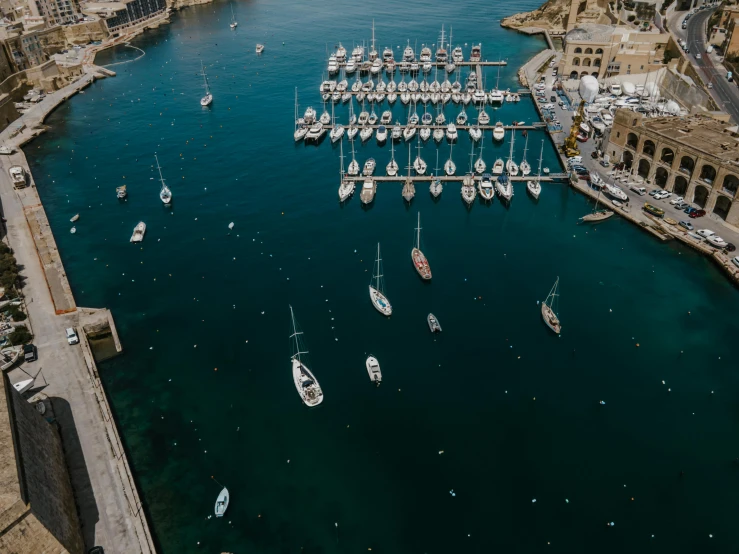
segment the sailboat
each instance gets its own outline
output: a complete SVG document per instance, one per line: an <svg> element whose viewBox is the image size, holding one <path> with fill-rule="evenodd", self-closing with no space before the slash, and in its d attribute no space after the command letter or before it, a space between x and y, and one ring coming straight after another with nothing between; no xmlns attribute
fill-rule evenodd
<svg viewBox="0 0 739 554"><path fill-rule="evenodd" d="M161 187L159 195L162 202L166 205L170 205L172 198L172 193L170 189L166 185L162 175L161 168L159 164L157 155L155 153L155 159L157 163L157 168L159 172L160 177Z"/></svg>
<svg viewBox="0 0 739 554"><path fill-rule="evenodd" d="M430 280L432 276L429 263L420 248L420 212L418 212L418 224L415 244L411 252L411 256L414 267L423 280Z"/></svg>
<svg viewBox="0 0 739 554"><path fill-rule="evenodd" d="M230 24L230 28L233 29L235 29L238 25L237 21L235 20L235 16L233 10L233 6L231 3L232 19Z"/></svg>
<svg viewBox="0 0 739 554"><path fill-rule="evenodd" d="M391 139L391 161L387 164L386 168L386 172L388 176L396 176L399 168L397 163L394 158L394 143Z"/></svg>
<svg viewBox="0 0 739 554"><path fill-rule="evenodd" d="M392 313L392 307L384 293L384 279L382 273L382 261L380 255L380 245L378 242L377 257L373 271L372 283L369 286L369 293L373 306L382 314L389 317Z"/></svg>
<svg viewBox="0 0 739 554"><path fill-rule="evenodd" d="M453 142L450 146L450 152L449 159L445 163L444 167L445 173L449 176L455 175L456 170L456 166L452 158ZM438 148L437 150L437 156L438 154Z"/></svg>
<svg viewBox="0 0 739 554"><path fill-rule="evenodd" d="M411 164L411 147L409 143L409 160L407 168L408 170L408 175L402 189L402 195L405 200L410 203L415 195L415 187L412 179L410 173L412 165Z"/></svg>
<svg viewBox="0 0 739 554"><path fill-rule="evenodd" d="M206 93L204 97L201 98L200 102L201 106L205 107L210 105L213 100L213 95L210 93L207 78L203 64L201 59L201 71L204 78L204 85Z"/></svg>
<svg viewBox="0 0 739 554"><path fill-rule="evenodd" d="M343 140L340 144L340 185L338 191L340 202L344 202L346 200L354 193L356 185L353 180L346 178L344 171L343 158L344 160L343 151Z"/></svg>
<svg viewBox="0 0 739 554"><path fill-rule="evenodd" d="M589 222L595 222L604 220L610 218L614 213L613 211L606 209L597 210L600 194L602 189L600 189L597 197L595 206L593 212L582 217L580 221Z"/></svg>
<svg viewBox="0 0 739 554"><path fill-rule="evenodd" d="M360 167L355 157L354 142L353 137L351 140L352 160L349 164L347 174L351 176L355 176L359 175Z"/></svg>
<svg viewBox="0 0 739 554"><path fill-rule="evenodd" d="M559 276L556 281L545 301L542 304L541 311L543 320L551 330L558 334L561 332L561 324L555 312L555 305L559 296L558 290Z"/></svg>
<svg viewBox="0 0 739 554"><path fill-rule="evenodd" d="M292 306L289 306L291 315L292 331L290 338L292 342L293 350L291 357L293 378L296 389L302 400L307 406L312 407L319 405L323 400L323 392L318 382L310 370L302 361L301 356L307 354L307 351L302 350L301 339L302 332L298 330Z"/></svg>
<svg viewBox="0 0 739 554"><path fill-rule="evenodd" d="M298 101L298 91L296 86L295 91L295 124L294 139L296 143L304 139L308 131L308 127L304 123L300 121L298 116L299 112Z"/></svg>
<svg viewBox="0 0 739 554"><path fill-rule="evenodd" d="M442 193L443 188L442 181L438 177L439 166L438 168L439 152L437 148L436 166L435 169L435 175L431 182L430 187L430 192L433 197L436 198Z"/></svg>
<svg viewBox="0 0 739 554"><path fill-rule="evenodd" d="M527 133L525 144L524 153L522 161L519 166L522 176L526 176L530 174L531 170L530 164L527 161L526 157L528 141L528 135Z"/></svg>
<svg viewBox="0 0 739 554"><path fill-rule="evenodd" d="M513 151L514 147L515 131L512 131L511 135L510 150L509 157L506 163L506 170L509 175L514 176L518 174L519 167L518 166L513 159Z"/></svg>
<svg viewBox="0 0 739 554"><path fill-rule="evenodd" d="M540 155L539 162L537 179L532 181L527 181L527 190L534 198L538 200L541 190L541 185L540 183L542 167L543 147L544 141L542 140L541 150Z"/></svg>

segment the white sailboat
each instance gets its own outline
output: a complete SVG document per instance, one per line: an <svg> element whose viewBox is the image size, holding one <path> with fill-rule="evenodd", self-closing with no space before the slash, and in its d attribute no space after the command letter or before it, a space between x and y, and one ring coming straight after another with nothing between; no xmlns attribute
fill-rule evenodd
<svg viewBox="0 0 739 554"><path fill-rule="evenodd" d="M172 193L168 186L165 183L165 181L162 175L161 168L159 164L157 155L155 153L155 159L157 163L157 168L159 172L160 177L161 187L159 195L162 202L166 205L170 205L172 200Z"/></svg>
<svg viewBox="0 0 739 554"><path fill-rule="evenodd" d="M384 279L382 273L382 261L380 255L380 245L378 242L377 257L373 271L372 283L369 286L369 293L373 306L382 314L389 317L392 313L392 307L384 293Z"/></svg>
<svg viewBox="0 0 739 554"><path fill-rule="evenodd" d="M541 190L541 183L540 183L542 167L543 147L544 141L542 140L541 150L540 155L539 162L537 179L532 181L528 181L527 186L527 190L534 198L538 200Z"/></svg>
<svg viewBox="0 0 739 554"><path fill-rule="evenodd" d="M524 152L522 161L519 166L522 175L525 176L529 175L531 171L531 167L526 158L528 141L528 135L527 133L526 138Z"/></svg>
<svg viewBox="0 0 739 554"><path fill-rule="evenodd" d="M231 29L235 29L238 25L237 20L236 22L235 16L233 10L233 5L231 4L232 19L231 20L230 27Z"/></svg>
<svg viewBox="0 0 739 554"><path fill-rule="evenodd" d="M213 100L213 96L209 90L209 87L206 74L202 60L201 61L201 71L204 78L204 85L206 93L204 97L201 98L200 102L201 106L205 107L210 105Z"/></svg>
<svg viewBox="0 0 739 554"><path fill-rule="evenodd" d="M556 313L556 305L559 295L558 290L559 276L556 281L545 301L542 304L541 309L542 317L547 326L553 331L558 334L561 332L561 324Z"/></svg>
<svg viewBox="0 0 739 554"><path fill-rule="evenodd" d="M355 191L355 185L354 181L346 178L344 171L343 158L344 160L343 151L343 140L340 144L340 185L338 191L340 202L346 201Z"/></svg>
<svg viewBox="0 0 739 554"><path fill-rule="evenodd" d="M386 174L389 176L396 176L398 171L399 167L397 163L394 158L394 141L391 140L391 158L390 162L386 165Z"/></svg>
<svg viewBox="0 0 739 554"><path fill-rule="evenodd" d="M319 405L323 400L323 392L317 380L309 369L302 361L301 356L309 353L302 348L301 341L302 332L298 330L292 306L290 306L292 329L293 332L290 337L293 348L291 357L293 378L296 389L302 400L307 406L312 407Z"/></svg>
<svg viewBox="0 0 739 554"><path fill-rule="evenodd" d="M433 197L436 198L441 194L443 190L443 186L442 181L438 177L439 165L438 167L439 159L439 152L437 148L437 150L435 173L434 179L432 179L430 186L430 192Z"/></svg>

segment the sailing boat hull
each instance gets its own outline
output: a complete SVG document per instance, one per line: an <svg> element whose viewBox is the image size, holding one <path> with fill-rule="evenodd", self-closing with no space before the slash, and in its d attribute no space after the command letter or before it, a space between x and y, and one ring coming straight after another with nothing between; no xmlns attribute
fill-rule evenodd
<svg viewBox="0 0 739 554"><path fill-rule="evenodd" d="M369 285L369 293L373 306L382 314L389 317L392 313L392 307L387 298L379 291L373 287Z"/></svg>
<svg viewBox="0 0 739 554"><path fill-rule="evenodd" d="M546 303L542 303L541 314L542 312L542 318L547 326L554 332L557 334L561 334L561 325L558 319L554 313L551 309Z"/></svg>
<svg viewBox="0 0 739 554"><path fill-rule="evenodd" d="M417 248L413 248L411 254L412 260L414 267L421 278L425 280L431 280L432 276L429 263L428 262L421 250Z"/></svg>

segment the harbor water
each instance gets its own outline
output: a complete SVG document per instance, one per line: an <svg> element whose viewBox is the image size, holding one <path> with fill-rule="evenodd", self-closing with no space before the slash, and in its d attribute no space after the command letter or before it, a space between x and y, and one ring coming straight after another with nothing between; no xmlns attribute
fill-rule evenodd
<svg viewBox="0 0 739 554"><path fill-rule="evenodd" d="M298 86L300 107L324 111L318 90L329 50L369 39L374 18L378 51L391 44L397 61L409 39L418 56L422 43L436 43L442 24L468 56L472 43L482 42L483 59L509 61L500 72L500 88L518 89L516 70L546 43L499 28L501 17L536 7L540 1L333 3L330 8L306 1L234 3L238 29L229 29L231 7L222 2L184 9L168 24L135 39L137 50L123 46L98 56L97 62L118 72L60 106L47 121L52 129L25 148L78 305L111 308L126 352L100 367L160 550L165 553L201 552L543 552L728 552L739 543L735 488L739 480L735 341L739 296L711 262L677 243L661 243L618 216L592 227L577 222L593 205L562 183L545 183L538 203L516 182L513 203L464 206L457 184L448 184L436 202L421 183L410 208L401 200L401 183L380 183L374 205L363 209L357 194L343 206L338 204L339 149L327 139L317 147L293 143L294 88ZM289 304L294 310L310 353L306 361L324 389L324 404L311 410L302 405L291 378ZM386 319L372 308L368 288L378 241L382 247L386 291L395 311ZM541 320L540 303L559 276L561 336L554 335ZM434 275L430 283L420 281L409 259L419 210L424 250ZM535 121L534 106L528 98L489 111L492 122ZM535 172L542 139L545 167L562 170L544 132L530 131L527 157ZM391 151L372 140L356 149L359 163L374 156L382 176ZM453 153L460 176L469 166L469 135L462 131ZM509 139L496 146L487 132L482 153L488 165L508 154ZM231 503L223 519L212 517L220 482L231 490ZM370 382L364 363L370 353L379 359L384 380L379 389ZM155 152L174 197L171 209L161 204ZM201 109L200 61L204 62L215 102ZM148 225L144 242L132 245L128 239L139 220ZM438 317L444 333L431 336L425 318L430 311ZM421 151L430 168L435 167L436 146L431 140ZM498 69L485 68L486 88L496 86ZM395 149L402 173L407 163L407 144ZM126 184L129 199L117 201L114 188ZM525 139L517 135L515 159L521 162ZM392 112L404 123L407 110L398 102ZM441 166L450 154L446 140L439 147ZM338 105L337 116L345 124L349 105ZM446 110L448 120L460 110L452 104ZM254 51L257 41L267 47L260 57ZM74 235L69 219L79 212Z"/></svg>

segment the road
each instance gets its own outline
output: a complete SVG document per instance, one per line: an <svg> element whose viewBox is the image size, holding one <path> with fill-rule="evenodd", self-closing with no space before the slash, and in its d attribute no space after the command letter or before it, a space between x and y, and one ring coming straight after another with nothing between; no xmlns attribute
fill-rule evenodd
<svg viewBox="0 0 739 554"><path fill-rule="evenodd" d="M672 32L676 37L686 40L690 51L688 58L706 84L711 83L714 87L709 91L719 107L728 113L735 123L739 123L739 89L733 82L729 82L726 78L726 70L719 66L715 65L710 55L706 54L706 38L707 34L706 25L709 18L715 12L715 8L699 11L688 20L687 29L683 30L681 24L685 14L678 14L670 26ZM694 56L699 53L702 55L700 61Z"/></svg>

